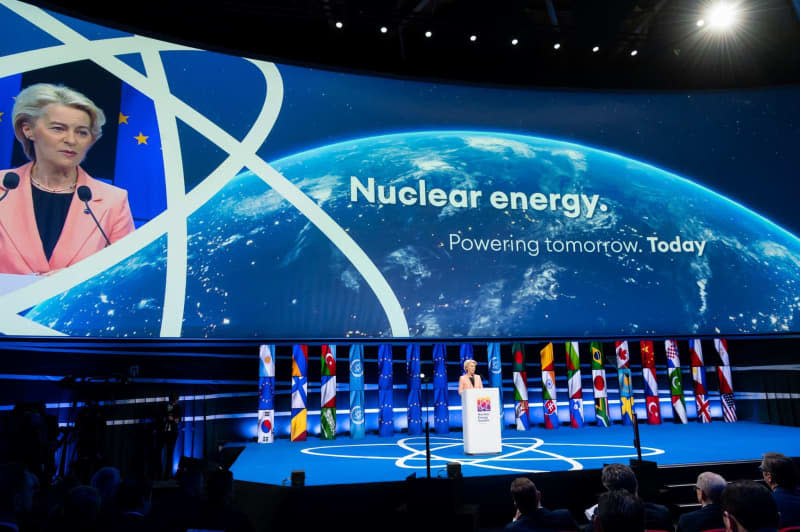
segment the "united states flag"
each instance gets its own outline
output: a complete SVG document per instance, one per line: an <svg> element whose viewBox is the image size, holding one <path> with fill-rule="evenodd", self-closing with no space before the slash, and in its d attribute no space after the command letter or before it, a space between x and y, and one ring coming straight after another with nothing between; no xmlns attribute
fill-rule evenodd
<svg viewBox="0 0 800 532"><path fill-rule="evenodd" d="M723 412L724 420L727 422L737 422L736 409L734 399L734 395L731 393L723 393L721 395Z"/></svg>

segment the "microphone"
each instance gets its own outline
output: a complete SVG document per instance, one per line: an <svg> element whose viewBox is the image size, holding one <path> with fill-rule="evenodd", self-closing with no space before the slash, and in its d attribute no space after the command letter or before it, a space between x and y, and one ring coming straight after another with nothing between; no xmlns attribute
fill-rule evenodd
<svg viewBox="0 0 800 532"><path fill-rule="evenodd" d="M0 202L8 195L9 191L14 189L18 187L20 179L19 175L13 172L9 172L4 175L3 182L3 186L6 190L0 198Z"/></svg>
<svg viewBox="0 0 800 532"><path fill-rule="evenodd" d="M100 231L106 242L106 247L111 245L110 241L98 221L95 215L90 208L88 203L92 198L92 194L91 190L88 186L82 185L77 188L77 193L79 200L84 202L85 206L84 213L90 214L95 223Z"/></svg>

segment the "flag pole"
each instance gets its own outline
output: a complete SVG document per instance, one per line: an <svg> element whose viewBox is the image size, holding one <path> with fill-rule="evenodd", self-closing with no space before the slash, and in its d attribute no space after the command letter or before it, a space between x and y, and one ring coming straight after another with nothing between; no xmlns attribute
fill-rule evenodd
<svg viewBox="0 0 800 532"><path fill-rule="evenodd" d="M641 465L642 461L642 457L640 439L638 423L638 418L636 413L635 408L632 408L632 415L634 435L634 440L633 442L637 452L638 461Z"/></svg>
<svg viewBox="0 0 800 532"><path fill-rule="evenodd" d="M429 434L429 422L430 412L427 393L425 385L430 383L430 377L422 373L421 378L423 389L423 397L426 414L425 419L425 444L426 468L427 478L431 479L431 469L430 465L431 459L430 441Z"/></svg>

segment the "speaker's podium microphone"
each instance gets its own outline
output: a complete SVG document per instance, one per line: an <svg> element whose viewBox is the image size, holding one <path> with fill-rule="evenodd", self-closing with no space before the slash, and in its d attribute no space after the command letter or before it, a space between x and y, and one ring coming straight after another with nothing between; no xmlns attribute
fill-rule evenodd
<svg viewBox="0 0 800 532"><path fill-rule="evenodd" d="M111 245L110 241L98 221L95 215L90 208L88 203L92 198L92 194L91 190L88 186L82 185L77 188L77 192L79 200L84 202L85 206L84 213L90 214L95 223L100 231L106 242L106 247Z"/></svg>
<svg viewBox="0 0 800 532"><path fill-rule="evenodd" d="M4 175L2 186L6 189L0 198L1 202L8 194L12 190L17 188L19 184L20 179L19 175L13 172L9 172Z"/></svg>

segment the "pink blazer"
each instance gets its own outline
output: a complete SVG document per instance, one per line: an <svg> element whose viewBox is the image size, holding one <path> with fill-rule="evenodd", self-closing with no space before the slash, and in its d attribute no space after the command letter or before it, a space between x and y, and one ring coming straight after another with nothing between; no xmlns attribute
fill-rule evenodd
<svg viewBox="0 0 800 532"><path fill-rule="evenodd" d="M42 274L70 266L104 248L105 240L89 214L84 213L85 204L74 195L60 236L49 262L46 258L39 234L34 213L30 176L32 162L13 170L0 171L0 196L6 190L1 186L3 176L10 171L17 173L20 178L19 186L8 194L0 203L0 273L23 274ZM77 186L87 185L93 193L89 205L112 244L133 231L134 225L127 197L127 191L94 179L79 167Z"/></svg>

